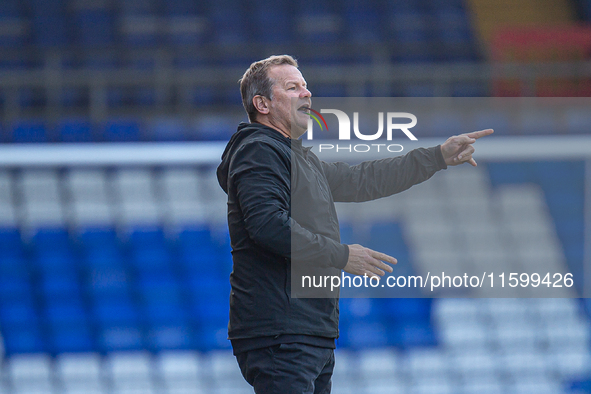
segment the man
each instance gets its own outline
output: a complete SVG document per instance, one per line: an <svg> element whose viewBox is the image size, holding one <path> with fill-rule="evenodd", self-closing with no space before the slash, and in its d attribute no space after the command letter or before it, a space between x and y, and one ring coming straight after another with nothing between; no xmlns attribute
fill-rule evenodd
<svg viewBox="0 0 591 394"><path fill-rule="evenodd" d="M308 265L323 272L340 274L341 269L355 275L382 276L393 268L384 262L396 264L395 258L359 245L341 245L334 201L365 201L387 196L404 190L431 177L436 171L465 162L476 165L472 157L474 140L493 132L488 130L451 137L442 145L427 149L416 149L401 157L368 162L353 166L342 163L326 163L321 161L297 139L306 132L311 104L311 94L295 60L288 55L275 56L253 63L245 73L240 82L242 98L250 123L241 123L225 149L217 174L220 185L228 195L228 218L234 266L230 279L231 283L229 337L243 376L254 387L256 394L287 393L330 393L334 358L335 340L338 336L338 298L291 298L292 268ZM292 200L303 203L294 208Z"/></svg>

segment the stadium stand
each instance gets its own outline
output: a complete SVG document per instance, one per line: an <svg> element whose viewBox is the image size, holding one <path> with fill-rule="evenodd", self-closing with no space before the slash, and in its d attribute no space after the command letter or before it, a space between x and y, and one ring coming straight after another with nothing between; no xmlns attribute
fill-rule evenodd
<svg viewBox="0 0 591 394"><path fill-rule="evenodd" d="M249 1L139 0L0 0L0 144L37 146L79 143L149 142L226 141L244 117L236 81L249 63L272 53L289 52L297 56L315 97L380 96L390 97L589 96L589 67L561 67L551 80L538 70L557 47L573 49L559 59L585 63L589 58L588 27L531 28L515 46L516 30L501 31L496 63L487 64L487 42L498 17L485 8L503 9L490 0ZM240 374L226 338L231 257L225 219L225 196L218 186L212 166L88 165L0 167L0 357L0 394L213 393L252 393ZM333 389L334 394L393 393L591 393L591 322L589 301L576 298L530 299L520 290L503 299L425 298L407 288L397 298L341 299L341 327ZM577 160L479 162L479 168L455 168L398 196L360 205L339 205L343 242L363 244L398 257L397 275L409 275L436 270L438 262L461 271L471 261L509 271L533 260L543 270L584 274L584 180L590 164ZM459 130L494 128L497 136L589 135L590 113L584 103L562 111L523 111L517 118L491 107L463 116L441 113L421 123L421 137L443 138ZM559 12L552 13L530 0L504 10L506 18L547 18L573 23L573 8L581 21L591 22L591 0L553 1ZM503 63L515 58L533 66L511 69L503 77ZM544 38L533 55L523 49L540 33Z"/></svg>
<svg viewBox="0 0 591 394"><path fill-rule="evenodd" d="M189 386L193 392L248 392L231 355L220 350L230 347L226 337L230 263L223 217L210 214L225 207L209 168L68 168L60 170L11 169L1 171L2 212L12 212L3 216L0 242L0 319L7 357L2 384L6 392L20 393L68 388L69 392L123 392L133 387L150 392L178 392ZM590 372L590 321L582 303L575 299L385 299L342 299L341 304L341 331L335 387L337 393L384 392L473 392L564 392L568 386L578 387L577 378ZM582 270L582 241L572 237L581 233L583 205L571 197L582 193L582 162L495 163L475 168L460 168L441 174L403 194L357 207L339 204L344 236L396 255L400 261L397 274L433 270L442 258L450 265L468 258L498 267L535 259L545 270ZM385 358L391 361L380 366L383 376L376 378L372 365ZM479 220L462 221L466 207ZM190 219L181 213L196 210ZM468 236L473 249L464 249ZM453 222L453 231L441 231Z"/></svg>

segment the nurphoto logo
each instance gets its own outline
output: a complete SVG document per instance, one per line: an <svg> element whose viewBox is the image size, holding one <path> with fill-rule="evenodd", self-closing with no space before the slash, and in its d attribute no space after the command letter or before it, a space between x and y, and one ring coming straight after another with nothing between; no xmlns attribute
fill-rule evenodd
<svg viewBox="0 0 591 394"><path fill-rule="evenodd" d="M400 131L413 142L418 140L413 133L409 130L417 124L417 117L411 113L403 112L387 112L384 117L384 112L378 112L378 131L372 134L365 134L360 131L359 126L359 112L353 112L353 132L355 137L360 140L367 141L374 141L379 139L383 136L385 119L386 119L386 137L388 141L391 141L395 132ZM322 114L332 114L336 116L338 123L338 139L342 141L351 141L351 121L349 116L343 111L336 109L321 109L319 112L309 107L310 113L310 118L308 122L307 135L307 140L313 140L314 134L313 135L314 122L316 122L321 130L328 130L328 126L326 121ZM341 150L352 152L367 152L373 149L377 149L378 153L384 147L390 152L402 152L403 146L399 144L361 144L349 145L319 144L319 151L335 149L337 152ZM401 120L409 120L406 122L401 122Z"/></svg>

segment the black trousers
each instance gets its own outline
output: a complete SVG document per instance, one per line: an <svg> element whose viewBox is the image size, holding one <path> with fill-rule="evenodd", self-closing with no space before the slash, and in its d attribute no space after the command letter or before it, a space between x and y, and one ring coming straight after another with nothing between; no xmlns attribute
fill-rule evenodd
<svg viewBox="0 0 591 394"><path fill-rule="evenodd" d="M335 363L334 350L329 348L324 348L298 343L288 343L244 352L236 355L242 374L248 383L252 385L256 394L331 394L331 379Z"/></svg>

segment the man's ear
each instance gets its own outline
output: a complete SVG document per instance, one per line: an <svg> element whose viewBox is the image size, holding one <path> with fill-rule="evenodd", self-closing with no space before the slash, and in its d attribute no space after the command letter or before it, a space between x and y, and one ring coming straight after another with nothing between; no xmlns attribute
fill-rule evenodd
<svg viewBox="0 0 591 394"><path fill-rule="evenodd" d="M253 97L253 103L258 112L262 114L267 114L269 113L269 109L267 100L264 96L258 95L257 95Z"/></svg>

